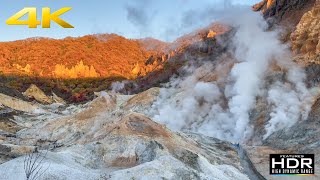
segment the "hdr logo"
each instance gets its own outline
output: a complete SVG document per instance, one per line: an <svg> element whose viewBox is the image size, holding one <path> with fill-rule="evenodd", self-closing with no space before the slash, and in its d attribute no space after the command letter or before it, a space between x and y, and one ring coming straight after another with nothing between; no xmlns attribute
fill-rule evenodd
<svg viewBox="0 0 320 180"><path fill-rule="evenodd" d="M314 175L314 154L270 154L270 174L273 175Z"/></svg>

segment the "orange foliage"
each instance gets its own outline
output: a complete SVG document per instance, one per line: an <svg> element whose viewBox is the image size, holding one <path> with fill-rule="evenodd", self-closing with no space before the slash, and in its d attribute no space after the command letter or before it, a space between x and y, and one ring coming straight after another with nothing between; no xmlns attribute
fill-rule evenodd
<svg viewBox="0 0 320 180"><path fill-rule="evenodd" d="M104 34L102 35L92 35L76 38L69 37L61 40L42 38L35 38L11 42L4 42L0 43L0 70L3 74L26 75L39 77L60 78L98 77L104 77L121 76L127 78L135 78L137 74L144 74L147 72L132 72L137 65L143 69L140 71L145 71L145 61L154 53L145 49L138 40L129 40L123 37L113 34Z"/></svg>

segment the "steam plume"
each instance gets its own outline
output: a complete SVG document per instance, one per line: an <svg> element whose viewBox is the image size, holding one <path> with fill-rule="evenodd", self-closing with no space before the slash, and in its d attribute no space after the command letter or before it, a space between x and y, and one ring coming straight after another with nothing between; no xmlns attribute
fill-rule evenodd
<svg viewBox="0 0 320 180"><path fill-rule="evenodd" d="M263 137L264 139L273 133L277 131L291 126L300 120L306 119L311 108L311 104L314 94L304 84L305 76L304 71L292 62L290 52L287 47L278 40L278 35L277 31L267 31L267 24L261 15L252 11L248 8L237 8L233 7L226 10L227 17L219 17L222 22L226 22L236 30L230 50L234 57L234 64L227 77L220 77L220 82L215 81L209 82L201 82L200 75L206 73L210 74L216 72L219 76L219 69L212 63L206 64L199 68L192 67L189 71L189 76L180 78L176 78L166 85L168 88L162 90L159 99L153 106L151 113L155 120L163 123L176 130L190 130L199 132L208 135L231 141L245 141L250 138L253 132L253 123L250 123L250 114L256 105L256 99L259 97L267 99L270 118L266 120L265 127L266 133ZM266 74L270 68L271 63L275 63L287 72L285 78L269 84L265 81ZM227 100L227 107L223 104ZM224 83L224 87L218 84Z"/></svg>

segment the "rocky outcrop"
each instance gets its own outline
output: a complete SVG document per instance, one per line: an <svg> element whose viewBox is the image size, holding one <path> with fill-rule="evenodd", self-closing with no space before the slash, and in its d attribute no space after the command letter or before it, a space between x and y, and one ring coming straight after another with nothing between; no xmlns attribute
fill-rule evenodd
<svg viewBox="0 0 320 180"><path fill-rule="evenodd" d="M81 60L78 64L70 68L63 66L65 65L57 64L55 67L54 72L53 72L56 78L63 78L67 79L72 78L93 78L100 77L100 74L96 72L96 70L93 65L89 66L84 64Z"/></svg>
<svg viewBox="0 0 320 180"><path fill-rule="evenodd" d="M217 34L218 33L212 30L209 30L208 35L207 33L207 38L212 38L216 36Z"/></svg>
<svg viewBox="0 0 320 180"><path fill-rule="evenodd" d="M298 55L297 59L305 63L315 63L319 64L320 62L320 1L318 0L317 0L314 6L311 10L304 14L296 28L296 29L291 35L292 49L294 53Z"/></svg>
<svg viewBox="0 0 320 180"><path fill-rule="evenodd" d="M25 67L22 67L22 66L18 64L14 64L13 66L18 70L22 72L22 74L31 75L32 74L31 67L28 63Z"/></svg>
<svg viewBox="0 0 320 180"><path fill-rule="evenodd" d="M136 77L140 75L141 73L141 69L139 64L135 64L134 68L132 69L132 73L134 77Z"/></svg>
<svg viewBox="0 0 320 180"><path fill-rule="evenodd" d="M25 96L29 98L35 99L37 101L41 103L48 104L54 103L53 102L52 98L48 97L41 89L36 86L37 85L32 84L23 94Z"/></svg>
<svg viewBox="0 0 320 180"><path fill-rule="evenodd" d="M265 0L253 6L254 11L261 11L264 15L265 18L269 20L271 26L275 24L281 25L284 30L282 33L282 40L286 42L290 42L292 46L292 52L296 55L295 60L299 63L304 65L308 65L314 63L319 64L320 60L320 48L319 37L320 39L319 31L320 27L319 24L320 20L319 16L320 2L319 0Z"/></svg>
<svg viewBox="0 0 320 180"><path fill-rule="evenodd" d="M3 81L3 77L2 79L0 75L0 82L1 80L0 87L0 93L5 94L5 95L13 97L26 101L29 99L27 98L26 97L22 95L22 93L15 89L8 87L3 83L6 81Z"/></svg>
<svg viewBox="0 0 320 180"><path fill-rule="evenodd" d="M51 97L48 96L39 88L35 85L33 84L22 94L25 96L31 99L33 99L43 104L50 104L55 103L66 104L66 103L63 99L59 97L54 93L53 92Z"/></svg>

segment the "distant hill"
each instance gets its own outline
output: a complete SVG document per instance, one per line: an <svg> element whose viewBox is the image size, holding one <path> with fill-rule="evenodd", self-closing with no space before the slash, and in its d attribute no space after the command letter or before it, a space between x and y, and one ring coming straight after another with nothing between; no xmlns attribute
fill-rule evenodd
<svg viewBox="0 0 320 180"><path fill-rule="evenodd" d="M76 38L67 38L59 40L44 38L34 38L11 42L4 42L0 43L0 64L1 62L0 73L7 75L19 75L50 78L81 78L110 77L119 76L129 79L133 79L139 75L143 75L153 70L153 68L144 66L145 62L151 55L157 52L148 50L146 45L143 46L140 41L127 39L121 36L113 34L102 34L100 35L92 35Z"/></svg>

